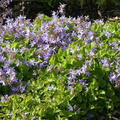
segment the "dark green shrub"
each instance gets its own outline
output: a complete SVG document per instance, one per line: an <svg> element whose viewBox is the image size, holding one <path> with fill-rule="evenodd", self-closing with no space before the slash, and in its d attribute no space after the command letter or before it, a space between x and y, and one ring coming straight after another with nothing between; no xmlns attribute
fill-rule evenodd
<svg viewBox="0 0 120 120"><path fill-rule="evenodd" d="M34 19L37 15L39 13L43 13L49 16L51 16L52 12L57 10L60 4L60 3L65 4L67 5L65 9L66 9L66 15L69 16L88 15L92 17L92 18L96 18L101 16L98 12L98 10L100 10L103 16L114 16L118 15L119 16L120 14L118 13L119 11L116 13L113 12L108 14L109 11L119 10L120 5L120 1L118 0L29 0L19 1L13 0L13 1L10 5L10 6L13 10L13 17L15 17L21 14L27 16L27 18L31 18Z"/></svg>

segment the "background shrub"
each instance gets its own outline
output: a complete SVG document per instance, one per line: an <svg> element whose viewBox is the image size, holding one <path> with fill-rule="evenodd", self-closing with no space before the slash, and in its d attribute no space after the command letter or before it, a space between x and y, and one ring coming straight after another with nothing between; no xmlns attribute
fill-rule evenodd
<svg viewBox="0 0 120 120"><path fill-rule="evenodd" d="M12 10L14 14L8 16L15 17L21 15L19 14L27 16L27 18L34 19L37 15L39 13L43 13L49 16L51 16L52 12L57 10L60 4L60 3L68 5L66 7L66 16L75 16L73 17L84 15L89 15L91 19L110 17L120 16L119 12L120 13L119 9L120 5L120 1L118 0L84 0L21 0L19 1L13 0L8 7L8 8L12 8ZM4 1L8 1L6 0L1 0ZM3 9L0 10L4 11ZM1 1L0 4L2 3Z"/></svg>

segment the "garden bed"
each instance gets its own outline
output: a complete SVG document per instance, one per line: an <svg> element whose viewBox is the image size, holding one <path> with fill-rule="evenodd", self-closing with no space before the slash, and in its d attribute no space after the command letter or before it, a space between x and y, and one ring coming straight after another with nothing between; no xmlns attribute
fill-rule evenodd
<svg viewBox="0 0 120 120"><path fill-rule="evenodd" d="M120 33L120 24L117 20L113 22L114 21L108 21L96 20L93 22L90 21L88 17L79 17L75 18L71 17L65 17L63 13L53 12L53 16L49 17L42 14L39 14L33 22L29 20L22 16L20 16L14 20L12 19L8 19L5 25L0 25L0 94L1 98L0 105L0 119L7 120L33 120L37 119L44 120L91 120L95 119L99 120L101 115L106 117L104 119L115 119L113 118L117 113L112 112L120 109ZM61 13L61 17L57 16Z"/></svg>

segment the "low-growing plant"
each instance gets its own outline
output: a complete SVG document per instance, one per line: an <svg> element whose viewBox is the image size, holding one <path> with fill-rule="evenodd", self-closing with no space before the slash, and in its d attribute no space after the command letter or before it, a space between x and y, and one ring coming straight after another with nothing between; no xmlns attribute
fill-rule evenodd
<svg viewBox="0 0 120 120"><path fill-rule="evenodd" d="M71 43L76 40L77 33L78 33L85 30L84 35L88 33L86 32L90 30L91 24L90 22L84 21L83 17L77 19L69 18L62 16L59 18L57 13L54 12L53 15L52 19L46 16L40 14L36 19L34 23L32 23L28 20L25 20L25 17L21 16L20 16L14 20L12 19L7 19L6 24L0 27L1 35L0 45L1 57L0 61L1 67L0 71L1 73L1 83L4 85L10 85L13 90L13 91L17 91L16 83L23 81L25 82L32 78L34 78L33 72L37 69L44 69L48 65L50 57L55 54L58 50L59 48L66 49L70 44ZM23 92L25 88L20 85L19 85L18 89ZM76 26L75 24L81 24L81 29L79 29L78 25Z"/></svg>
<svg viewBox="0 0 120 120"><path fill-rule="evenodd" d="M6 24L0 27L0 83L1 81L0 88L1 95L0 110L0 119L7 120L9 119L14 120L16 119L21 120L33 120L37 119L44 120L44 119L51 120L82 120L99 119L101 115L107 118L112 118L112 112L120 107L120 53L119 44L120 34L119 36L120 28L120 23L115 22L108 22L104 23L103 21L99 20L94 21L94 23L89 22L87 17L69 18L65 17L64 14L60 17L57 17L59 13L53 12L53 16L50 18L41 14L37 17L33 23L21 16L15 19L17 20L8 19Z"/></svg>

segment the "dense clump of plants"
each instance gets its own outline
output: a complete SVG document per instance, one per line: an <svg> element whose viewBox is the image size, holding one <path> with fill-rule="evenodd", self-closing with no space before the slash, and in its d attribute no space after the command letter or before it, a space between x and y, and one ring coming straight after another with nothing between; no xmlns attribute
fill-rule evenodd
<svg viewBox="0 0 120 120"><path fill-rule="evenodd" d="M89 22L89 18L85 17L69 18L65 17L63 13L63 5L59 9L59 13L54 11L52 17L48 17L41 14L31 24L30 20L26 20L24 16L20 16L14 20L12 19L7 19L6 24L0 26L0 94L1 98L0 107L0 119L9 120L7 119L16 120L14 119L23 120L33 120L37 119L58 120L80 120L100 119L99 118L102 114L107 118L112 118L112 111L119 109L120 105L120 36L120 23L114 22L108 22L104 23L103 21L99 20L94 21L94 23ZM58 14L62 16L58 18Z"/></svg>

